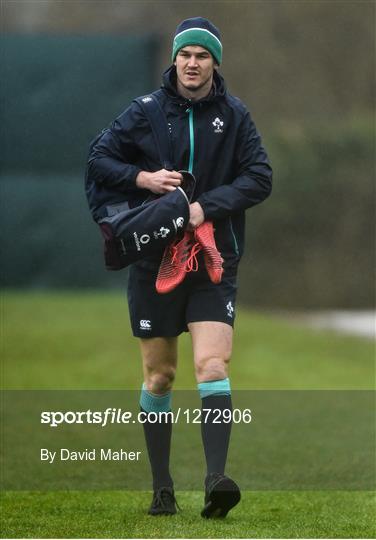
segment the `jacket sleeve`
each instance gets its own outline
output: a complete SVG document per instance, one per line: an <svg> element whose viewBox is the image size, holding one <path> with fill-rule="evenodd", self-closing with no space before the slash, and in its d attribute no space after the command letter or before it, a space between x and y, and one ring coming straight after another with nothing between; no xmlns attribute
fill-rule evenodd
<svg viewBox="0 0 376 540"><path fill-rule="evenodd" d="M134 133L145 123L145 118L133 103L129 108L124 111L112 124L111 126L103 131L91 147L88 160L88 174L91 180L108 188L112 188L124 192L137 190L139 189L136 185L136 178L141 169L134 164L137 158L138 151L133 138Z"/></svg>
<svg viewBox="0 0 376 540"><path fill-rule="evenodd" d="M220 219L239 211L244 210L261 202L270 195L272 187L272 170L266 153L261 143L261 138L248 111L242 121L238 132L236 161L237 167L237 176L230 184L222 185L202 194L197 199L203 209L206 219Z"/></svg>

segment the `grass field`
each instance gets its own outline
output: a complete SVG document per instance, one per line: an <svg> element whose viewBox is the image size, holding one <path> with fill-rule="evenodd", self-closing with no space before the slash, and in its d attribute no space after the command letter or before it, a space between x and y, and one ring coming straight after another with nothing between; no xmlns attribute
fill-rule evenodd
<svg viewBox="0 0 376 540"><path fill-rule="evenodd" d="M374 520L375 502L373 492L327 491L244 492L241 502L225 521L203 521L199 516L203 496L201 492L178 492L178 499L183 511L171 518L151 518L144 514L151 496L149 492L7 492L2 494L2 537L16 538L45 537L83 538L88 537L160 537L246 538L253 537L308 537L375 538ZM130 335L125 297L118 293L52 293L8 292L2 294L2 326L3 346L2 385L4 389L139 389L142 378L137 342ZM233 389L368 389L374 386L374 343L363 339L301 328L266 315L239 310L236 326L235 344L230 375ZM188 334L180 342L180 362L176 384L177 389L195 389Z"/></svg>

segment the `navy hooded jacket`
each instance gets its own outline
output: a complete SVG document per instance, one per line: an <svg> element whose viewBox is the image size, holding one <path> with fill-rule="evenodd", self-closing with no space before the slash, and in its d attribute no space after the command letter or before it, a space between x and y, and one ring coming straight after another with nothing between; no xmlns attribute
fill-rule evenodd
<svg viewBox="0 0 376 540"><path fill-rule="evenodd" d="M162 88L152 94L157 97L167 118L171 136L175 170L190 170L196 178L196 187L192 202L198 201L204 211L205 219L213 221L217 246L225 261L224 268L235 270L244 248L245 210L261 202L271 193L272 181L272 171L258 132L244 104L237 98L230 95L226 90L223 78L215 70L213 89L209 96L198 101L190 101L176 93L176 68L172 66L164 73ZM127 200L131 206L141 204L151 193L136 186L136 177L141 170L153 172L162 169L150 126L139 104L133 103L106 129L97 138L91 148L87 168L86 189L90 207L96 220L106 216L106 206ZM136 265L158 267L159 260L140 261Z"/></svg>

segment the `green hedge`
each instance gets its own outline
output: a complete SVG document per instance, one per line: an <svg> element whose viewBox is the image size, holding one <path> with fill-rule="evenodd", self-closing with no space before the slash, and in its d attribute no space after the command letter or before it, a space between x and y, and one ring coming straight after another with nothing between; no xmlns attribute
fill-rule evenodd
<svg viewBox="0 0 376 540"><path fill-rule="evenodd" d="M248 212L247 230L248 246L241 272L242 300L249 304L288 307L368 307L374 304L374 213L375 209L374 184L374 133L372 121L356 119L341 125L297 126L285 126L272 134L265 140L274 170L274 187L270 200Z"/></svg>

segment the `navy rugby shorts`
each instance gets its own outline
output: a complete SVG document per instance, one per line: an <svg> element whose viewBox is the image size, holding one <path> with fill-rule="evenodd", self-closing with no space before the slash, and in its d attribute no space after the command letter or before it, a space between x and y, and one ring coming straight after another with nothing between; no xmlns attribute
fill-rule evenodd
<svg viewBox="0 0 376 540"><path fill-rule="evenodd" d="M188 330L187 323L203 321L214 321L226 323L233 326L235 317L235 304L237 287L236 274L228 276L224 273L220 284L212 284L201 262L199 272L188 272L183 282L171 292L166 294L158 294L155 288L156 272L133 265L129 269L128 292L128 304L133 335L140 338L163 337L175 337Z"/></svg>

